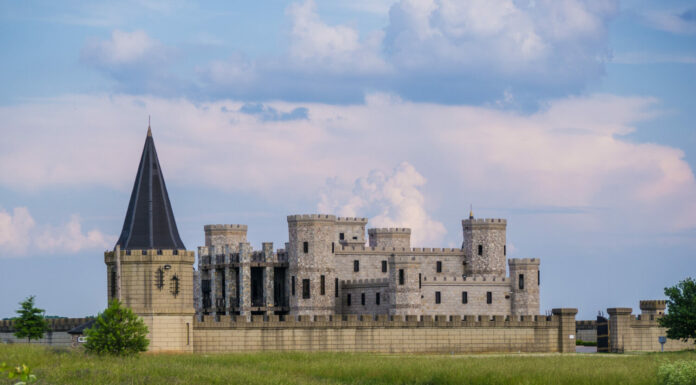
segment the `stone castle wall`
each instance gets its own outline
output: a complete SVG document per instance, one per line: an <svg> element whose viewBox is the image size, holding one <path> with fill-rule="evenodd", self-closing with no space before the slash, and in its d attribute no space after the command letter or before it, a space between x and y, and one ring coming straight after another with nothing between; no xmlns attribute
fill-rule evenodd
<svg viewBox="0 0 696 385"><path fill-rule="evenodd" d="M575 348L573 338L576 309L554 309L554 316L527 316L515 318L501 316L487 317L470 316L464 318L456 316L389 317L385 315L373 317L347 315L340 318L321 316L312 317L302 316L281 321L278 316L254 316L250 322L245 316L217 322L211 317L205 317L203 321L194 323L194 352L203 353L269 351L331 351L397 353L461 353L484 352L572 352Z"/></svg>
<svg viewBox="0 0 696 385"><path fill-rule="evenodd" d="M43 338L30 341L31 344L56 346L67 347L72 345L72 336L66 332L91 320L86 318L58 318L56 319L47 319L49 331L45 333ZM13 335L16 330L14 326L15 320L4 320L0 322L0 343L27 343L27 338L18 338Z"/></svg>
<svg viewBox="0 0 696 385"><path fill-rule="evenodd" d="M636 316L631 314L633 308L609 308L607 311L609 315L609 337L610 351L619 351L623 352L634 351L660 351L661 347L658 340L659 336L666 336L666 329L660 326L657 321L659 317L652 315L642 315ZM673 351L696 348L693 340L685 341L668 339L664 346L664 351Z"/></svg>

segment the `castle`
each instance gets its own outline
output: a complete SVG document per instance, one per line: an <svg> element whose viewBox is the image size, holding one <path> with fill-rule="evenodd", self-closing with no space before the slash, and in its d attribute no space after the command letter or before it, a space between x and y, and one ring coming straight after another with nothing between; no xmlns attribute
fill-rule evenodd
<svg viewBox="0 0 696 385"><path fill-rule="evenodd" d="M198 247L198 271L194 271L195 252L187 250L180 238L150 128L149 127L121 234L113 250L105 252L108 299L118 299L142 318L149 328L150 351L215 352L273 350L399 352L574 352L577 308L554 308L551 315L539 315L539 259L507 259L505 219L476 219L472 213L462 221L463 241L461 249L412 248L408 228L373 228L366 231L367 219L320 214L288 216L288 240L284 248L274 251L272 243L263 243L261 250L253 250L246 239L246 225L205 225L205 246ZM651 335L662 332L652 313L643 319L630 318L631 308L617 308L609 323L614 347L633 341L632 347L644 350L656 349Z"/></svg>

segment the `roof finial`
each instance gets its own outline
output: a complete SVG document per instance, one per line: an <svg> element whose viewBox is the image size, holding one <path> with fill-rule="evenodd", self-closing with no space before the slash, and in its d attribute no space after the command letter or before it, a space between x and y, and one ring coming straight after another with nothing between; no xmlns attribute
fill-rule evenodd
<svg viewBox="0 0 696 385"><path fill-rule="evenodd" d="M469 219L473 219L474 218L473 211L473 205L470 204L470 210Z"/></svg>
<svg viewBox="0 0 696 385"><path fill-rule="evenodd" d="M152 135L150 124L150 115L148 115L148 127L147 136L149 137L153 136Z"/></svg>

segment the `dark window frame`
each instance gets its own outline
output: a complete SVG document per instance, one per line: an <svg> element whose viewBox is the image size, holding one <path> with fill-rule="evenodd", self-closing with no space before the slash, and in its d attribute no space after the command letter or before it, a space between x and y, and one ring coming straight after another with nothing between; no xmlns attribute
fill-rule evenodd
<svg viewBox="0 0 696 385"><path fill-rule="evenodd" d="M291 295L294 296L296 295L296 278L295 276L291 276Z"/></svg>
<svg viewBox="0 0 696 385"><path fill-rule="evenodd" d="M462 304L467 304L468 302L468 292L466 291L462 291Z"/></svg>
<svg viewBox="0 0 696 385"><path fill-rule="evenodd" d="M362 292L361 295L361 305L364 306L366 305L366 296L364 292Z"/></svg>
<svg viewBox="0 0 696 385"><path fill-rule="evenodd" d="M376 305L380 305L381 301L380 294L380 292L377 292L376 295L375 301Z"/></svg>
<svg viewBox="0 0 696 385"><path fill-rule="evenodd" d="M483 255L483 245L479 244L478 247L478 255L481 256Z"/></svg>
<svg viewBox="0 0 696 385"><path fill-rule="evenodd" d="M405 274L404 269L399 269L398 271L398 275L399 285L404 285L405 283Z"/></svg>
<svg viewBox="0 0 696 385"><path fill-rule="evenodd" d="M381 261L382 268L382 272L385 273L388 271L387 262L388 261L385 260Z"/></svg>
<svg viewBox="0 0 696 385"><path fill-rule="evenodd" d="M347 306L351 306L352 303L351 299L351 295L349 292L346 297L346 300Z"/></svg>
<svg viewBox="0 0 696 385"><path fill-rule="evenodd" d="M311 297L311 291L310 280L308 279L303 279L302 282L302 298L305 299L310 299Z"/></svg>
<svg viewBox="0 0 696 385"><path fill-rule="evenodd" d="M436 291L435 294L435 304L441 304L441 293L440 291Z"/></svg>
<svg viewBox="0 0 696 385"><path fill-rule="evenodd" d="M339 296L339 279L337 278L335 278L335 298L338 298Z"/></svg>
<svg viewBox="0 0 696 385"><path fill-rule="evenodd" d="M309 251L309 245L308 241L304 241L303 244L303 251L306 255Z"/></svg>
<svg viewBox="0 0 696 385"><path fill-rule="evenodd" d="M345 238L345 233L341 232L340 234L339 232L339 240L344 240Z"/></svg>
<svg viewBox="0 0 696 385"><path fill-rule="evenodd" d="M437 273L441 273L442 271L442 261L437 261L436 264L436 271Z"/></svg>
<svg viewBox="0 0 696 385"><path fill-rule="evenodd" d="M518 287L520 290L524 290L524 274L519 274L518 277Z"/></svg>
<svg viewBox="0 0 696 385"><path fill-rule="evenodd" d="M325 295L325 277L326 276L322 275L320 277L320 295Z"/></svg>
<svg viewBox="0 0 696 385"><path fill-rule="evenodd" d="M492 292L488 291L486 295L486 300L487 304L492 304L493 300Z"/></svg>
<svg viewBox="0 0 696 385"><path fill-rule="evenodd" d="M353 262L353 266L354 272L359 272L360 270L360 261L358 260L354 260Z"/></svg>

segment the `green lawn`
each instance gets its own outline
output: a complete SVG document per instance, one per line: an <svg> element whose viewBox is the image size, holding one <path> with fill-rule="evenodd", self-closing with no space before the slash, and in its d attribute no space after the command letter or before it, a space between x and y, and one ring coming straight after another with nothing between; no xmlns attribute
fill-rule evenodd
<svg viewBox="0 0 696 385"><path fill-rule="evenodd" d="M499 355L392 355L333 353L270 353L203 355L161 355L145 354L131 358L94 357L75 350L18 345L0 345L0 361L13 365L27 363L39 378L39 383L52 384L223 384L231 383L256 384L515 384L655 384L657 367L663 362L675 360L696 360L696 352L691 352L609 355L604 354L570 355L529 355L521 354Z"/></svg>

